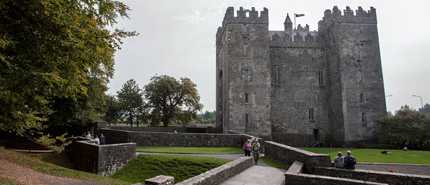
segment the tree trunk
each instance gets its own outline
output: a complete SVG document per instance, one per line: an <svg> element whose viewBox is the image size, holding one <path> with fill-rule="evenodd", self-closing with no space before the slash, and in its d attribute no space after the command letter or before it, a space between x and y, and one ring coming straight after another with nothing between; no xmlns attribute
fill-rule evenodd
<svg viewBox="0 0 430 185"><path fill-rule="evenodd" d="M131 113L130 115L130 124L132 128L133 124L133 118L132 120L133 117Z"/></svg>
<svg viewBox="0 0 430 185"><path fill-rule="evenodd" d="M168 126L168 121L167 120L163 120L163 126L166 127Z"/></svg>
<svg viewBox="0 0 430 185"><path fill-rule="evenodd" d="M136 119L136 126L139 127L139 116L137 114Z"/></svg>

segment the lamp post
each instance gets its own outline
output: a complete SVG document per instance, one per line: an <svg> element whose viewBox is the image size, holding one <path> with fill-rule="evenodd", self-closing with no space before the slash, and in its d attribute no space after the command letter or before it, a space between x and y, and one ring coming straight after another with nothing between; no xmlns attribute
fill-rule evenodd
<svg viewBox="0 0 430 185"><path fill-rule="evenodd" d="M418 95L411 95L414 97L419 97L421 101L422 109L423 107L422 97Z"/></svg>

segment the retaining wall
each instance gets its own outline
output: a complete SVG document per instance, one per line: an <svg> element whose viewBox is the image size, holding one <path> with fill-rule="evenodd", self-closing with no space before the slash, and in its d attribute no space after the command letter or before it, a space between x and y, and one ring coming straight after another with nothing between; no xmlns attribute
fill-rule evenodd
<svg viewBox="0 0 430 185"><path fill-rule="evenodd" d="M134 131L145 132L169 132L174 133L175 131L178 133L216 133L217 131L215 127L198 126L192 127L188 126L176 127L164 127L160 126L150 127L127 127L116 126L112 126L107 128L118 130Z"/></svg>
<svg viewBox="0 0 430 185"><path fill-rule="evenodd" d="M366 180L370 181L387 183L391 185L405 185L426 184L430 184L430 176L417 175L409 174L405 174L385 172L374 171L362 170L349 170L332 168L322 167L315 167L315 174L320 175L336 177L356 179L361 180Z"/></svg>
<svg viewBox="0 0 430 185"><path fill-rule="evenodd" d="M308 173L312 173L315 166L330 167L331 165L331 160L329 155L321 154L317 154L282 144L270 141L266 141L264 146L265 152L265 156L282 162L287 164L291 164L296 160L304 163L304 170Z"/></svg>
<svg viewBox="0 0 430 185"><path fill-rule="evenodd" d="M213 169L194 177L190 178L179 183L177 184L180 185L202 185L215 184L219 184L223 182L229 178L234 176L238 174L248 168L254 165L251 157L242 157L238 159L226 164Z"/></svg>
<svg viewBox="0 0 430 185"><path fill-rule="evenodd" d="M94 173L99 175L108 176L113 174L117 171L121 169L131 161L136 155L136 143L125 143L117 144L99 145L90 143L86 140L84 141L75 141L67 148L67 152L69 159L73 162L75 170L79 170Z"/></svg>
<svg viewBox="0 0 430 185"><path fill-rule="evenodd" d="M106 143L124 143L133 142L137 144L137 146L175 146L198 147L242 147L244 143L248 138L247 136L238 134L221 134L199 133L175 133L145 132L129 131L109 129L101 129L100 131L104 134L106 139Z"/></svg>
<svg viewBox="0 0 430 185"><path fill-rule="evenodd" d="M285 174L285 185L307 185L311 184L326 185L336 185L340 184L357 185L367 184L374 185L385 185L387 184L366 181L362 180L348 179L344 178L332 177L316 175L306 174L302 173L304 167L303 163L299 162L300 161L295 161L291 166L287 172Z"/></svg>

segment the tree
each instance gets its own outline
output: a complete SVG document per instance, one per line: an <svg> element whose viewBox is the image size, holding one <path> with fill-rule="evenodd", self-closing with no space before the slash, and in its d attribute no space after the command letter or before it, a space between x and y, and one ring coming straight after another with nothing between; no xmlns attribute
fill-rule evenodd
<svg viewBox="0 0 430 185"><path fill-rule="evenodd" d="M423 108L419 108L418 111L421 113L426 114L430 114L430 104L426 103Z"/></svg>
<svg viewBox="0 0 430 185"><path fill-rule="evenodd" d="M381 135L380 139L382 143L396 145L400 148L405 146L411 149L430 149L430 117L413 110L407 109L399 109L394 116L390 117L384 117L375 121L380 127L381 131Z"/></svg>
<svg viewBox="0 0 430 185"><path fill-rule="evenodd" d="M109 31L106 27L115 25L117 16L128 17L127 12L129 8L121 2L110 0L95 1L91 0L28 0L24 1L4 0L0 2L0 113L0 129L22 135L27 131L34 129L42 129L42 121L47 121L49 117L54 111L51 106L61 100L65 100L75 105L81 103L82 96L88 96L88 89L91 78L96 78L100 84L105 85L112 76L114 71L114 53L119 47L122 38L138 35L134 32L126 32L122 30Z"/></svg>
<svg viewBox="0 0 430 185"><path fill-rule="evenodd" d="M158 125L161 121L165 127L171 122L175 122L184 124L187 123L196 117L197 112L203 108L203 105L199 103L200 99L196 86L189 78L180 78L179 81L172 77L165 75L151 77L151 82L144 86L144 94L150 111L149 115L151 120L151 125Z"/></svg>
<svg viewBox="0 0 430 185"><path fill-rule="evenodd" d="M121 107L125 114L127 114L129 118L130 124L130 126L133 126L133 119L136 119L137 126L139 126L139 120L140 114L143 109L143 95L140 88L138 86L134 79L130 79L123 85L121 90L117 92L118 99L120 103Z"/></svg>
<svg viewBox="0 0 430 185"><path fill-rule="evenodd" d="M121 118L123 114L121 108L120 102L118 100L115 96L108 96L106 102L106 107L104 116L104 120L110 125L115 124L116 126L117 121Z"/></svg>

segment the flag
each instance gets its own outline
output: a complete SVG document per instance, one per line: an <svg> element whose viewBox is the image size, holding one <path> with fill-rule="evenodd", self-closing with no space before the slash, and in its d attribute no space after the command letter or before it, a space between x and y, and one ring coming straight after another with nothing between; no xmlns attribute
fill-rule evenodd
<svg viewBox="0 0 430 185"><path fill-rule="evenodd" d="M248 9L243 10L247 13L251 10Z"/></svg>
<svg viewBox="0 0 430 185"><path fill-rule="evenodd" d="M305 16L305 14L295 14L295 17L301 17Z"/></svg>

